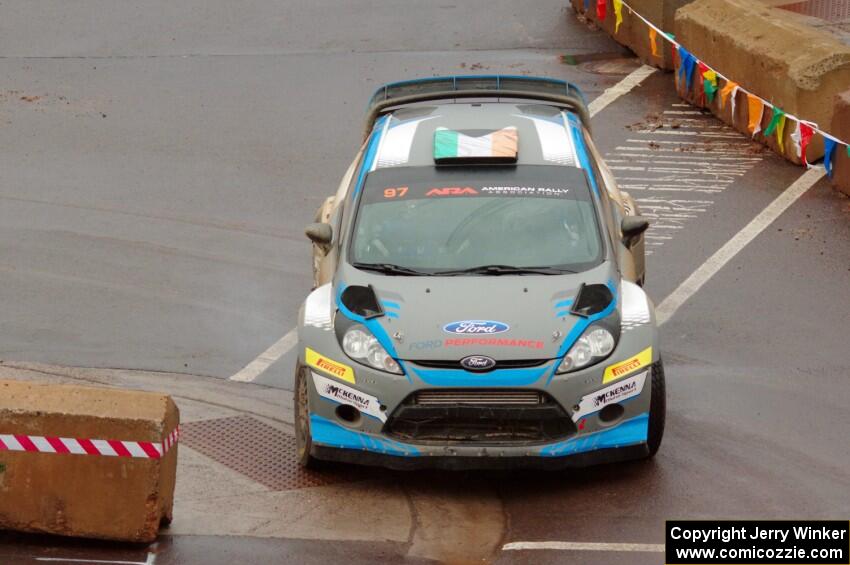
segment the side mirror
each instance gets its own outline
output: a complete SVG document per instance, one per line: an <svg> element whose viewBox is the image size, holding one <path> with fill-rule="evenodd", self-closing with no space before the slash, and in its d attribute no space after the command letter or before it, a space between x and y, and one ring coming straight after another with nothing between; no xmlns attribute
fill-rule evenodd
<svg viewBox="0 0 850 565"><path fill-rule="evenodd" d="M333 235L332 229L330 225L326 223L313 223L306 226L305 233L312 242L321 248L326 249L331 244Z"/></svg>
<svg viewBox="0 0 850 565"><path fill-rule="evenodd" d="M622 219L621 225L621 229L623 236L623 241L628 245L634 239L638 237L648 229L649 225L649 220L641 216L627 216Z"/></svg>

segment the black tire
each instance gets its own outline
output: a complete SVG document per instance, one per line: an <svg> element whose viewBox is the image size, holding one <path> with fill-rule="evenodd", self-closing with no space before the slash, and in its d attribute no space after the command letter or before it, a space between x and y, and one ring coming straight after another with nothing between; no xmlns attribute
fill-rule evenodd
<svg viewBox="0 0 850 565"><path fill-rule="evenodd" d="M658 451L662 441L665 426L666 412L666 390L664 369L662 361L659 359L658 363L653 364L652 369L651 400L647 442L649 449L649 453L647 458L652 458Z"/></svg>
<svg viewBox="0 0 850 565"><path fill-rule="evenodd" d="M306 368L299 364L296 364L294 394L294 423L296 442L297 459L300 466L309 469L317 469L320 465L318 460L312 455L313 449L310 429L309 410L308 377Z"/></svg>

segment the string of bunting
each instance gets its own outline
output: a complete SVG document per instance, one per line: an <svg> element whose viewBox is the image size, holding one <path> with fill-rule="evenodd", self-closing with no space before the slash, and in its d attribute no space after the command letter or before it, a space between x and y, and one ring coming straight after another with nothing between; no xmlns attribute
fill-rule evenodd
<svg viewBox="0 0 850 565"><path fill-rule="evenodd" d="M731 98L733 120L735 115L736 97L739 91L746 95L748 111L748 129L753 137L762 130L761 125L766 106L770 108L772 112L770 121L762 133L766 138L774 134L781 151L785 153L784 138L787 121L797 122L796 130L790 136L794 144L796 154L806 167L811 167L806 158L806 150L814 135L819 133L824 139L824 167L830 178L833 173L833 154L838 145L844 145L848 157L850 157L850 144L839 139L822 130L815 122L808 121L786 112L777 106L744 88L694 56L675 40L675 36L662 30L636 11L623 0L611 0L615 19L615 35L623 21L623 8L627 9L629 14L637 17L648 26L648 36L651 53L656 57L661 57L658 42L658 36L671 44L673 56L678 55L680 63L676 76L677 86L683 81L689 91L692 87L695 68L702 81L703 86L702 95L704 100L711 104L719 94L721 110ZM596 4L596 17L600 22L606 20L608 0L594 0ZM585 11L589 11L591 0L584 0ZM719 78L726 83L720 89Z"/></svg>

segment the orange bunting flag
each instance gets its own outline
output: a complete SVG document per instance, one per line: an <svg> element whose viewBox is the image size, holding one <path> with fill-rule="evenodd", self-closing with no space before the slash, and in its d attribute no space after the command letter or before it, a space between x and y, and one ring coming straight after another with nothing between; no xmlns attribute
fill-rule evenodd
<svg viewBox="0 0 850 565"><path fill-rule="evenodd" d="M654 28L650 27L649 32L649 36L652 54L655 58L660 56L658 51L657 40L657 33Z"/></svg>
<svg viewBox="0 0 850 565"><path fill-rule="evenodd" d="M747 93L748 103L748 119L749 117L748 129L753 137L761 130L761 123L764 111L764 102L757 96Z"/></svg>
<svg viewBox="0 0 850 565"><path fill-rule="evenodd" d="M721 89L720 94L720 103L721 109L724 109L727 101L731 93L733 96L733 115L734 113L734 94L738 87L737 83L727 80L725 86Z"/></svg>

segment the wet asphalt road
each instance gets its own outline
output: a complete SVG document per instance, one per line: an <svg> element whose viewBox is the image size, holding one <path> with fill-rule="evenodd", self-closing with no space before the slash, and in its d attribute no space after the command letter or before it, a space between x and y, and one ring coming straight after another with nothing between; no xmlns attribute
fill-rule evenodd
<svg viewBox="0 0 850 565"><path fill-rule="evenodd" d="M293 327L298 305L310 287L309 248L301 233L323 196L332 192L359 144L363 106L372 89L384 81L443 73L490 72L549 75L576 81L591 100L633 68L612 40L577 23L564 2L389 3L255 2L234 5L218 2L153 2L131 8L98 1L29 3L4 1L0 11L0 139L0 359L82 366L121 367L228 377ZM846 518L850 506L847 326L850 315L850 202L820 182L719 272L660 331L668 379L668 424L664 443L655 461L569 473L395 474L391 478L411 489L430 488L457 495L473 482L480 497L499 502L503 541L663 542L663 521L672 518ZM594 136L623 184L655 218L646 287L657 304L803 172L680 103L671 89L671 76L657 73L594 118ZM408 554L405 544L165 536L154 549L4 536L0 563L36 563L35 557L145 561L153 551L157 563L396 562ZM493 551L488 557L500 563L623 563L619 552ZM262 384L289 388L292 357L288 354L259 378ZM600 54L615 62L598 75L590 65L563 65L558 56ZM661 554L628 554L629 563L661 563Z"/></svg>

